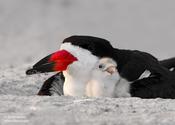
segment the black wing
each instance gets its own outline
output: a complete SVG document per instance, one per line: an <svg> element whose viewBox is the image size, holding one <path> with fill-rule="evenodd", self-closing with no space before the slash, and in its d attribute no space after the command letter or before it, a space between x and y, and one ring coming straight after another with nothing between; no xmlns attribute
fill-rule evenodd
<svg viewBox="0 0 175 125"><path fill-rule="evenodd" d="M63 86L65 79L62 72L60 72L46 80L43 84L39 92L38 91L38 95L44 96L59 95L59 96L64 95L63 90Z"/></svg>
<svg viewBox="0 0 175 125"><path fill-rule="evenodd" d="M130 93L132 97L149 98L168 98L175 99L175 76L172 72L173 75L169 75L168 77L169 77L168 79L163 76L160 77L158 76L145 78L134 82L134 83L131 84L130 89Z"/></svg>
<svg viewBox="0 0 175 125"><path fill-rule="evenodd" d="M121 61L126 60L124 63L119 63L120 67L119 65L119 72L121 76L129 81L134 81L138 79L144 72L146 70L150 71L153 74L158 74L163 75L165 74L167 69L163 67L160 65L158 60L150 54L145 52L143 52L136 50L135 51L129 50L121 50L120 53L123 54L122 59L118 59L117 62L117 63Z"/></svg>
<svg viewBox="0 0 175 125"><path fill-rule="evenodd" d="M130 89L130 93L132 96L132 97L149 98L168 98L175 99L175 72L173 69L172 72L166 73L168 74L160 75L150 76L150 77L139 80L136 81L131 84ZM171 58L169 59L168 59L160 61L159 62L161 65L169 69L169 70L173 68L174 68L175 64L175 58Z"/></svg>

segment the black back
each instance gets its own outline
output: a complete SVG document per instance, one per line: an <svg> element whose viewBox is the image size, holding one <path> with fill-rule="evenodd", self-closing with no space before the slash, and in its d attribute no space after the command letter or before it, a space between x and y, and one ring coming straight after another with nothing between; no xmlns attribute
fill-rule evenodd
<svg viewBox="0 0 175 125"><path fill-rule="evenodd" d="M63 43L67 43L68 42L72 44L73 45L75 45L88 50L94 55L100 58L101 57L112 57L114 56L113 52L114 54L114 49L110 43L110 42L104 39L96 37L88 36L73 36L66 38L63 42Z"/></svg>

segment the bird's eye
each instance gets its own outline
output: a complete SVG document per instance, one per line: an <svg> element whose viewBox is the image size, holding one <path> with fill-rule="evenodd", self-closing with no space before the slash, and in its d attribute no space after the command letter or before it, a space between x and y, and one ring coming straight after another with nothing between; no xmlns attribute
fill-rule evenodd
<svg viewBox="0 0 175 125"><path fill-rule="evenodd" d="M104 64L100 64L99 67L99 69L103 69L105 67Z"/></svg>

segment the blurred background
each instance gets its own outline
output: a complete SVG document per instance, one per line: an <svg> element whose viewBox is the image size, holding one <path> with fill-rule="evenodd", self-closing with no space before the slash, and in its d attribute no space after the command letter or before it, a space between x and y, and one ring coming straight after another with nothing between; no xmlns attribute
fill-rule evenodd
<svg viewBox="0 0 175 125"><path fill-rule="evenodd" d="M36 62L48 54L57 50L63 39L72 35L90 35L104 38L110 41L115 47L129 49L136 49L149 52L160 59L167 58L175 56L175 1L173 0L0 0L0 65L19 65Z"/></svg>

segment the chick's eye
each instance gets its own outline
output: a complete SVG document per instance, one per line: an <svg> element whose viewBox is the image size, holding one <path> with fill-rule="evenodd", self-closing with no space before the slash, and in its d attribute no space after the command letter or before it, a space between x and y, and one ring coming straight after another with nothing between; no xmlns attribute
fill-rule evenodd
<svg viewBox="0 0 175 125"><path fill-rule="evenodd" d="M103 69L105 66L102 64L100 64L99 67L99 69Z"/></svg>

